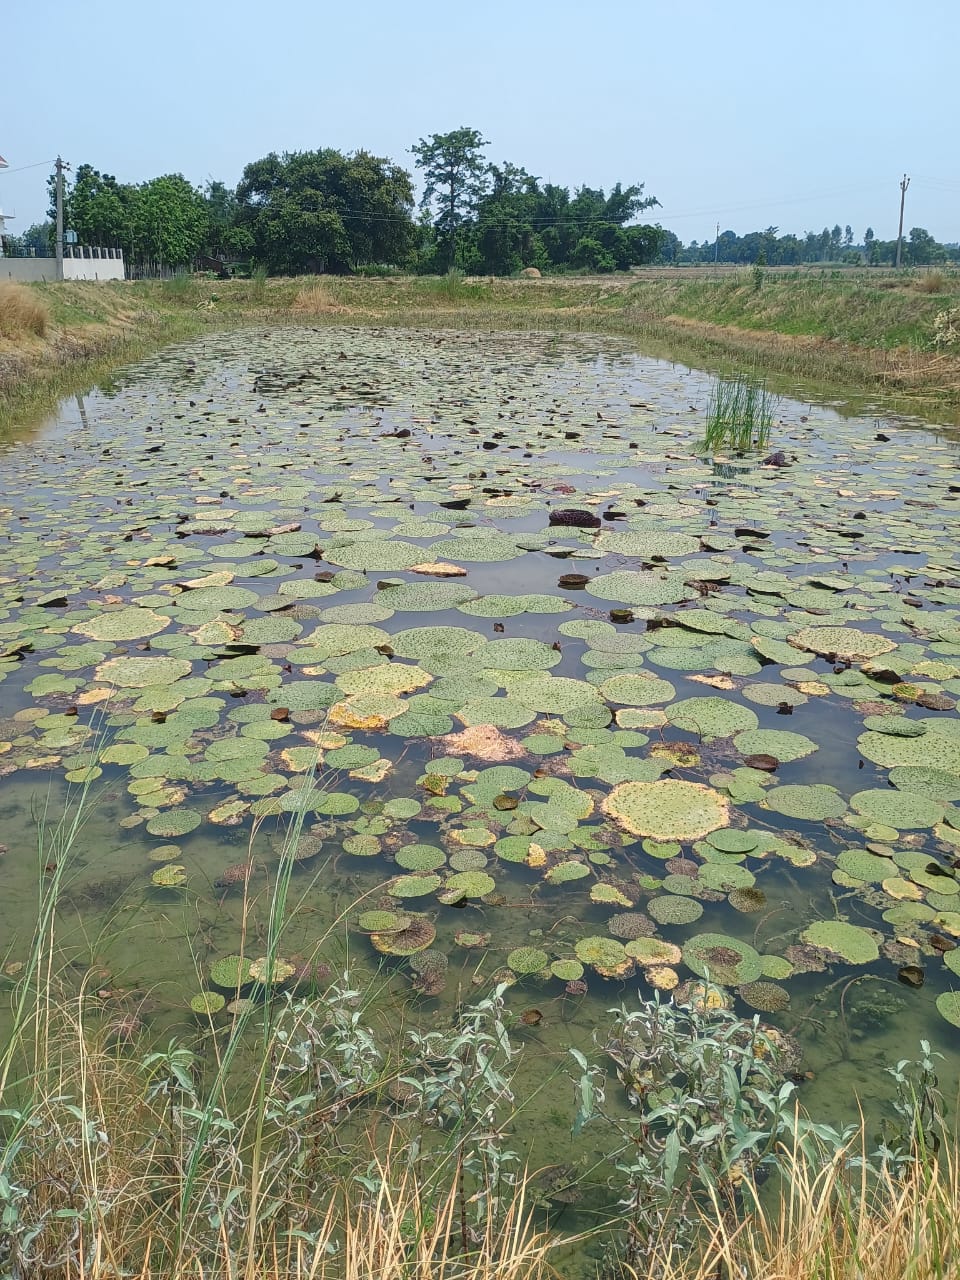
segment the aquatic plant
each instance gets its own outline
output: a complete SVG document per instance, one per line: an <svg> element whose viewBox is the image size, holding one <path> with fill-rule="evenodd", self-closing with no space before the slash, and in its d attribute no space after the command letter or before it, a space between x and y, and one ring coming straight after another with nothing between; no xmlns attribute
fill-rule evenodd
<svg viewBox="0 0 960 1280"><path fill-rule="evenodd" d="M767 448L773 423L773 412L776 400L767 390L764 382L751 376L741 375L735 377L718 379L713 388L707 410L707 423L704 438L699 447L702 453L713 454L727 449L740 453Z"/></svg>

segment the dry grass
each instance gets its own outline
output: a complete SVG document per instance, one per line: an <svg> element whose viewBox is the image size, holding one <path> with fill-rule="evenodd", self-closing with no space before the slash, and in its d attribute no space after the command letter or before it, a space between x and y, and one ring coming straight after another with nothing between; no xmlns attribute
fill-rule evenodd
<svg viewBox="0 0 960 1280"><path fill-rule="evenodd" d="M462 1183L455 1163L417 1176L386 1121L364 1135L362 1146L318 1167L310 1191L294 1176L304 1198L240 1230L222 1225L219 1234L209 1232L208 1215L222 1205L225 1220L288 1191L269 1177L258 1181L256 1160L228 1167L215 1161L204 1167L184 1205L187 1151L165 1137L176 1127L168 1095L154 1091L138 1054L108 1030L90 1030L94 999L82 996L39 1015L46 1020L46 1092L32 1100L28 1150L4 1170L13 1182L30 1188L29 1214L40 1229L25 1255L13 1257L13 1275L43 1274L49 1280L169 1280L170 1276L212 1280L511 1280L544 1280L555 1275L548 1257L564 1241L536 1226L528 1176L519 1176L502 1214L488 1216L478 1235L465 1221Z"/></svg>
<svg viewBox="0 0 960 1280"><path fill-rule="evenodd" d="M852 1145L832 1158L814 1157L797 1147L781 1153L781 1192L773 1205L760 1206L740 1225L729 1226L719 1205L703 1219L707 1244L699 1258L680 1257L665 1241L650 1270L626 1272L638 1280L712 1280L744 1276L752 1280L956 1280L960 1275L960 1166L956 1144L945 1146L937 1156L917 1149L905 1174L871 1178L856 1159L869 1149L862 1129Z"/></svg>
<svg viewBox="0 0 960 1280"><path fill-rule="evenodd" d="M50 321L50 310L35 291L23 285L4 281L0 286L0 336L14 341L29 336L42 338L46 336Z"/></svg>
<svg viewBox="0 0 960 1280"><path fill-rule="evenodd" d="M292 302L291 307L292 312L298 315L315 315L334 312L338 312L342 310L335 301L328 286L322 282L316 281L305 287L299 289Z"/></svg>
<svg viewBox="0 0 960 1280"><path fill-rule="evenodd" d="M943 271L928 271L916 280L914 286L917 291L927 294L938 294L945 291L947 284L947 278Z"/></svg>

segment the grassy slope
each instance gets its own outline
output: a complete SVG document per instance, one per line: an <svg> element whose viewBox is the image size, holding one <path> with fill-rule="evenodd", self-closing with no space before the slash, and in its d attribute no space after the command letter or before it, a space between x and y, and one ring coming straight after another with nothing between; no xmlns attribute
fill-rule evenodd
<svg viewBox="0 0 960 1280"><path fill-rule="evenodd" d="M960 404L960 354L938 354L930 347L936 314L960 304L960 274L948 276L940 293L919 292L915 278L869 271L801 272L766 271L757 289L752 269L719 275L655 270L627 277L549 278L538 280L456 280L425 278L279 280L266 282L193 279L172 282L76 283L34 286L50 308L52 323L45 339L0 340L0 421L40 413L61 396L92 382L112 364L137 357L165 343L203 331L256 320L394 324L441 327L573 330L624 334L655 354L665 353L695 363L748 366L767 373L806 377L843 388L891 393L935 416L955 416Z"/></svg>

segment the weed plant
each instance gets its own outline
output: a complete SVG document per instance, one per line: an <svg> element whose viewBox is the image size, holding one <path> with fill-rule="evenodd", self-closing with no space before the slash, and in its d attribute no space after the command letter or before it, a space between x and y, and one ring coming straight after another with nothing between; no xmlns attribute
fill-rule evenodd
<svg viewBox="0 0 960 1280"><path fill-rule="evenodd" d="M727 450L742 453L767 447L772 429L774 398L768 393L765 384L751 377L718 378L712 392L707 411L707 424L701 451L707 455Z"/></svg>

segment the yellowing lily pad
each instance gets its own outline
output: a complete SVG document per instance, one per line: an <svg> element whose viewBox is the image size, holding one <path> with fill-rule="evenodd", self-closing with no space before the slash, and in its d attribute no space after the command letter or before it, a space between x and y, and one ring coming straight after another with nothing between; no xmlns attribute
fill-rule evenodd
<svg viewBox="0 0 960 1280"><path fill-rule="evenodd" d="M662 780L653 782L626 782L618 785L605 797L602 806L604 812L633 835L653 837L658 840L691 840L699 838L719 827L729 825L731 814L729 803L720 793L702 784L675 780Z"/></svg>

